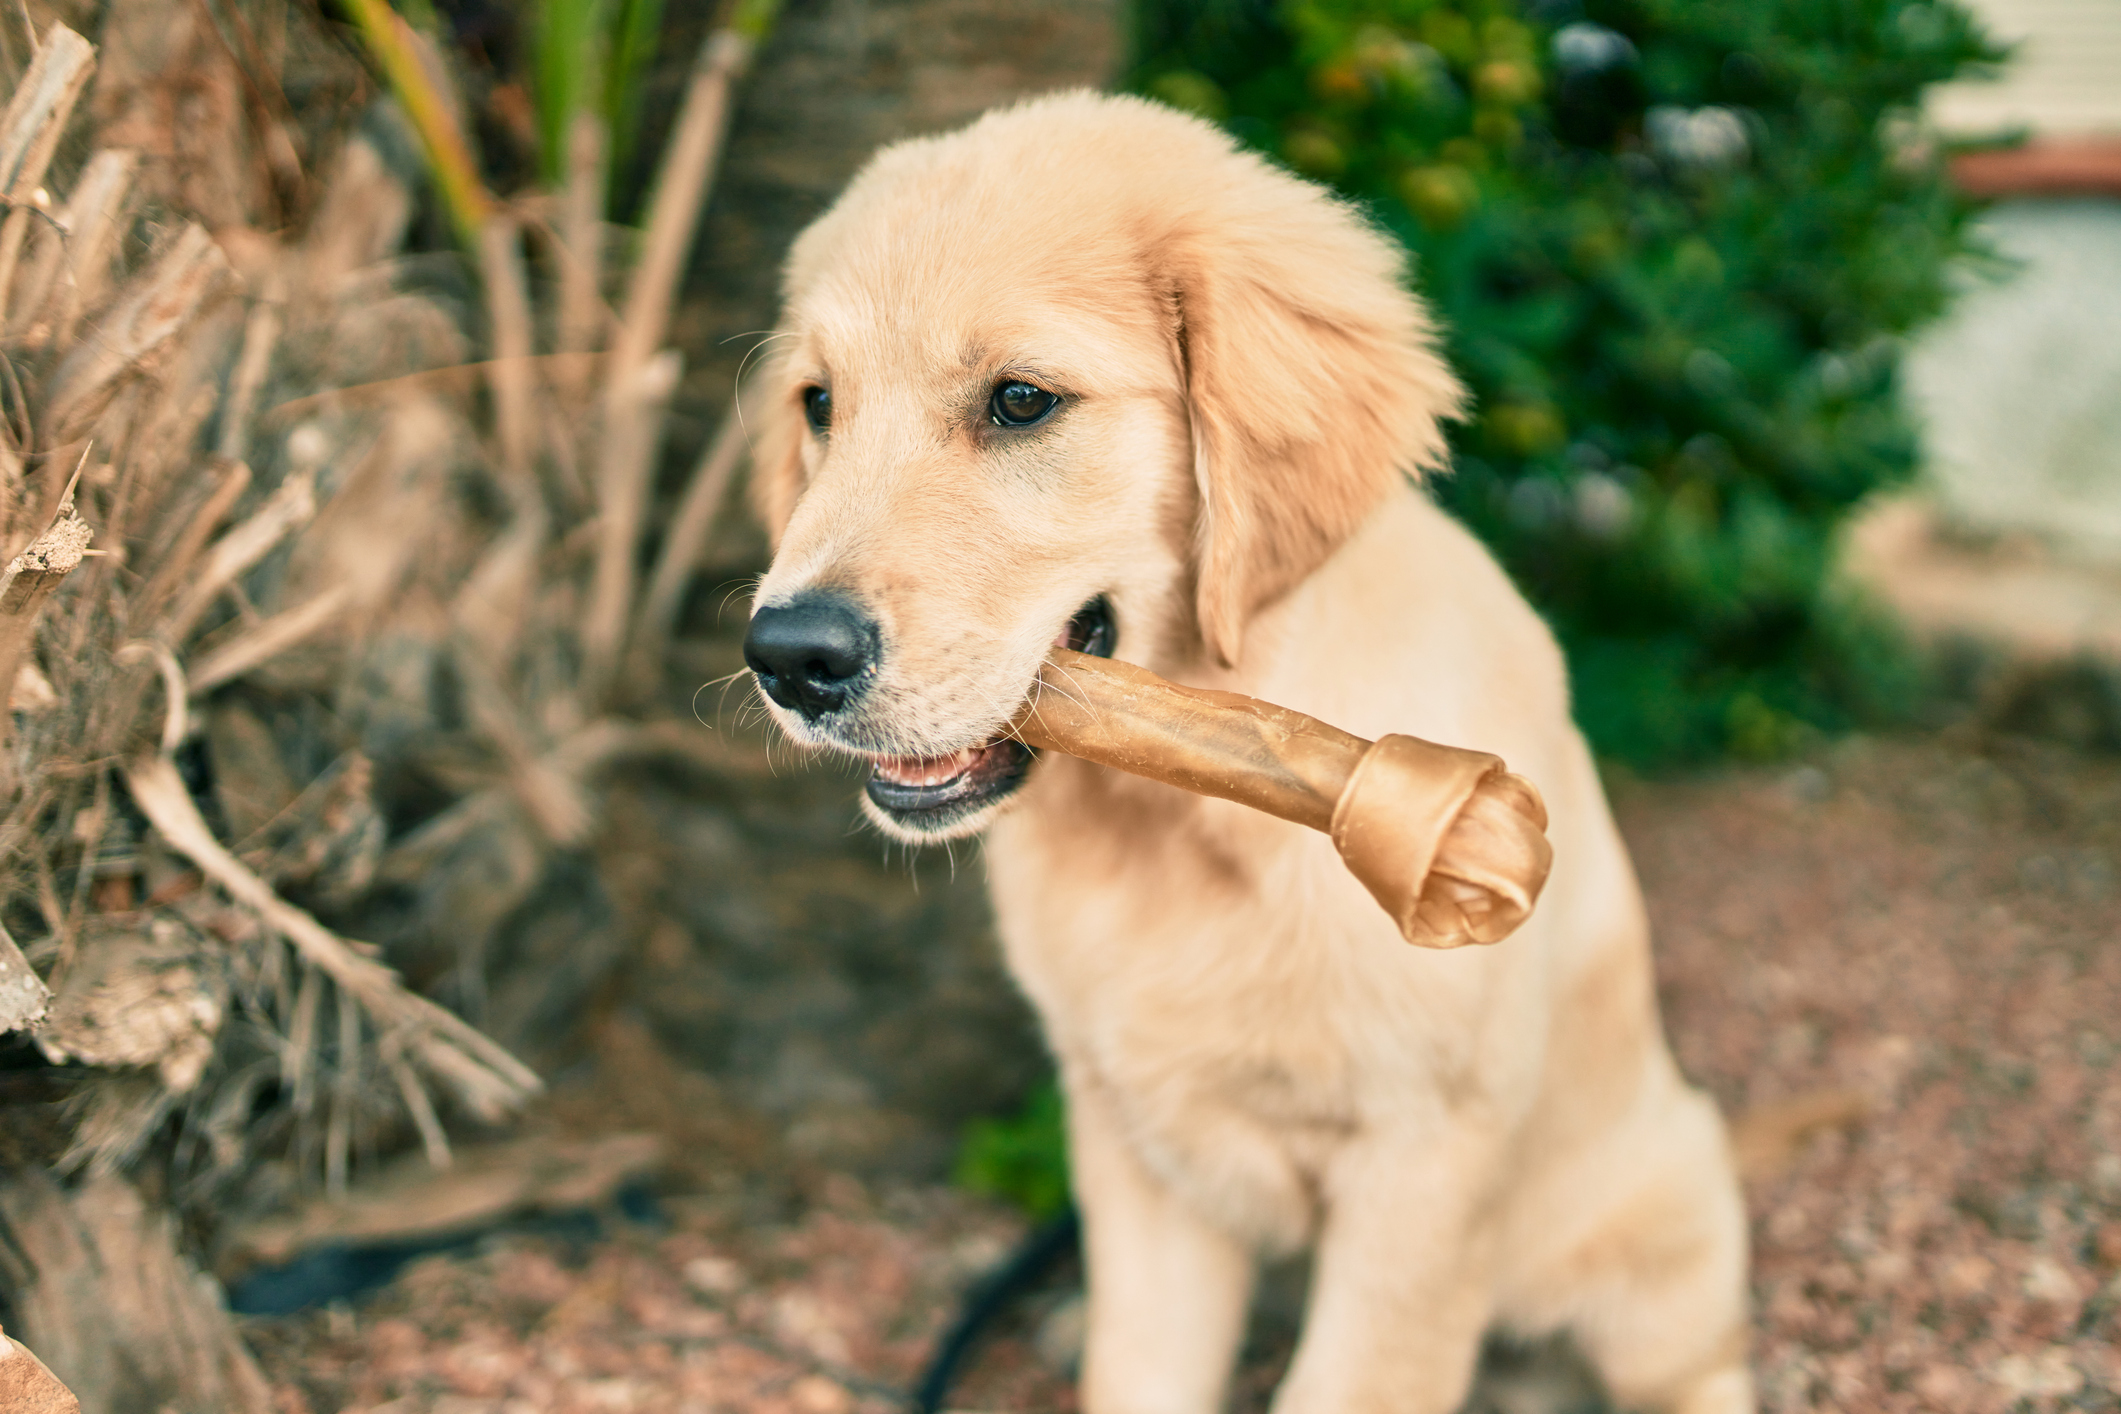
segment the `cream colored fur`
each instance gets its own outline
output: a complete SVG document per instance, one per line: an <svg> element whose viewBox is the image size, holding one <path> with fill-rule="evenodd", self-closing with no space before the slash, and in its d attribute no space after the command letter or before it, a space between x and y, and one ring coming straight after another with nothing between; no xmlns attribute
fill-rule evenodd
<svg viewBox="0 0 2121 1414"><path fill-rule="evenodd" d="M1371 737L1398 731L1498 753L1546 794L1556 868L1531 923L1502 945L1440 953L1409 948L1320 834L1057 756L1040 760L1016 798L963 828L985 828L992 893L1010 966L1039 1011L1063 1074L1091 1285L1083 1400L1092 1414L1207 1414L1221 1405L1258 1254L1316 1251L1303 1342L1275 1405L1280 1414L1452 1411L1465 1394L1483 1331L1571 1331L1624 1405L1708 1414L1747 1410L1743 1213L1721 1120L1675 1071L1656 1016L1644 908L1588 753L1570 721L1563 663L1549 634L1486 553L1408 479L1442 457L1439 425L1460 403L1390 244L1321 192L1237 151L1210 126L1139 101L1073 94L994 113L960 134L886 149L799 242L787 269L787 331L746 411L758 439L757 498L779 545L760 605L826 586L853 596L878 620L884 655L871 690L820 728L775 710L798 740L856 751L935 755L988 740L1020 703L1049 644L1082 604L1103 593L1115 608L1119 655L1180 681L1246 692ZM1004 377L1032 380L1067 400L1041 429L1000 432L981 419L989 391ZM799 398L812 383L832 389L830 433L809 433Z"/></svg>

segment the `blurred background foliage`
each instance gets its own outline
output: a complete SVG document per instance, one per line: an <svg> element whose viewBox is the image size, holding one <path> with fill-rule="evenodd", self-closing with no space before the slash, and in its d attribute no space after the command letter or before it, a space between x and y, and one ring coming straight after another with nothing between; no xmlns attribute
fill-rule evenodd
<svg viewBox="0 0 2121 1414"><path fill-rule="evenodd" d="M1600 753L1640 766L1785 753L1808 733L1893 716L1919 687L1918 667L1890 629L1829 576L1835 528L1863 497L1910 477L1919 451L1896 386L1902 336L1943 310L1950 264L1970 252L1969 205L1950 190L1916 116L1925 87L2001 59L1957 5L1910 0L1138 0L1133 88L1221 122L1243 142L1353 197L1414 253L1414 283L1434 304L1477 409L1455 433L1456 472L1437 487L1443 502L1485 538L1557 630L1573 661L1578 715Z"/></svg>

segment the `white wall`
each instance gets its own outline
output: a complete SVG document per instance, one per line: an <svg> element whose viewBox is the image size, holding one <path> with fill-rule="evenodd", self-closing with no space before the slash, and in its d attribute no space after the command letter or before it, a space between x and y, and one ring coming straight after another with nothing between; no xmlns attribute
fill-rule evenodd
<svg viewBox="0 0 2121 1414"><path fill-rule="evenodd" d="M1965 82L1944 86L1933 93L1929 107L1930 119L1947 132L1979 135L2021 127L2048 134L2105 132L2121 134L2121 0L1967 0L1994 38L2020 44L2000 83Z"/></svg>
<svg viewBox="0 0 2121 1414"><path fill-rule="evenodd" d="M1911 402L1924 424L1928 482L1946 519L1976 530L2033 531L2066 552L2121 564L2121 200L2040 200L1999 203L1982 222L1989 241L2023 265L2001 284L1974 280L1943 324L1926 333L1911 352L1906 371ZM2120 13L2121 0L2106 0Z"/></svg>

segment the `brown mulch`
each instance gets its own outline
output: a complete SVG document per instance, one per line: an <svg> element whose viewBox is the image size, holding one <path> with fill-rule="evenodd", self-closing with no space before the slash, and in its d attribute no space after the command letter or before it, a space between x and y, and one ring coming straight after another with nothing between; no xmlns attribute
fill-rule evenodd
<svg viewBox="0 0 2121 1414"><path fill-rule="evenodd" d="M1798 768L1617 793L1657 926L1668 1022L1681 1062L1732 1114L1761 1113L1809 1092L1851 1090L1869 1102L1866 1122L1815 1138L1783 1172L1753 1182L1757 1367L1770 1410L2121 1410L2121 820L2121 763L2008 740L1955 744L1852 741Z"/></svg>
<svg viewBox="0 0 2121 1414"><path fill-rule="evenodd" d="M957 1293L1007 1254L1023 1225L1004 1212L946 1191L907 1189L876 1199L855 1180L832 1179L797 1222L747 1221L742 1201L666 1199L669 1229L627 1231L588 1243L524 1234L496 1237L471 1254L422 1258L372 1299L298 1317L246 1322L246 1331L289 1411L364 1411L368 1414L679 1414L732 1409L754 1414L875 1414L896 1409Z"/></svg>
<svg viewBox="0 0 2121 1414"><path fill-rule="evenodd" d="M1613 794L1652 902L1668 1023L1682 1063L1733 1114L1752 1115L1757 1368L1767 1411L2121 1410L2121 763L2010 740L1848 741L1791 764L1676 782L1618 782ZM965 1283L1000 1257L1023 1227L988 1205L934 1188L874 1192L841 1178L813 1185L808 1200L765 1214L736 1197L666 1198L671 1224L573 1246L551 1238L500 1236L470 1255L429 1258L354 1307L247 1326L290 1411L440 1414L572 1414L576 1411L884 1411L907 1384ZM964 1409L1073 1410L1065 1373L1066 1293L1048 1290L1017 1315L956 1397ZM1239 1403L1259 1406L1285 1343L1259 1340Z"/></svg>

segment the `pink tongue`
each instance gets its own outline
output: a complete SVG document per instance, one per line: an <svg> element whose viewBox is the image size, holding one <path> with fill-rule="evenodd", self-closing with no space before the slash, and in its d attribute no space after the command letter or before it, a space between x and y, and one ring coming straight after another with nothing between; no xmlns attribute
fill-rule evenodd
<svg viewBox="0 0 2121 1414"><path fill-rule="evenodd" d="M890 782L906 786L933 786L953 779L970 769L986 748L967 748L947 756L933 757L883 757L876 760L874 769L877 775Z"/></svg>

